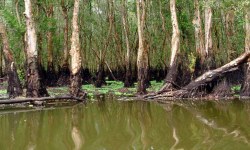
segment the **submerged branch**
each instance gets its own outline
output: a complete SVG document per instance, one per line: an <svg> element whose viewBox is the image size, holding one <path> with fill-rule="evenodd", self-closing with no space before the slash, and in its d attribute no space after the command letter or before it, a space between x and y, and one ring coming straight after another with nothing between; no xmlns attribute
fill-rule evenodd
<svg viewBox="0 0 250 150"><path fill-rule="evenodd" d="M67 96L56 96L54 97L49 97L33 98L20 98L10 99L0 100L0 104L16 104L18 103L33 102L39 101L43 102L41 101L57 100L75 100L79 102L84 102L84 99L78 98L79 97Z"/></svg>

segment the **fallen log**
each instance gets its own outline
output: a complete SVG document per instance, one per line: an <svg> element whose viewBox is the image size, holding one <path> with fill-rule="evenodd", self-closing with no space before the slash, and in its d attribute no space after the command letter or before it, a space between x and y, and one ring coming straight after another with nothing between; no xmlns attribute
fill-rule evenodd
<svg viewBox="0 0 250 150"><path fill-rule="evenodd" d="M200 76L196 79L190 82L190 83L179 90L167 92L166 93L158 94L151 96L146 97L146 99L156 99L160 98L161 99L165 97L167 98L171 97L180 98L185 98L202 97L208 93L207 89L208 89L210 83L220 77L223 77L225 74L226 73L237 70L241 64L248 62L247 61L247 60L250 56L250 52L245 52L240 56L232 61L219 68L205 72L204 74Z"/></svg>
<svg viewBox="0 0 250 150"><path fill-rule="evenodd" d="M67 96L56 96L54 97L48 97L32 98L20 98L10 99L0 100L0 104L15 104L19 103L34 102L34 103L36 102L40 102L54 100L75 100L79 102L84 102L84 99L78 98L79 97Z"/></svg>

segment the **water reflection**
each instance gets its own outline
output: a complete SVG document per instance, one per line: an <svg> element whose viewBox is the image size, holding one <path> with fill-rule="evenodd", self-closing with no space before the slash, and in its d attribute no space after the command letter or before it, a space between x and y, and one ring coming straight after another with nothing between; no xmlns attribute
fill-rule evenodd
<svg viewBox="0 0 250 150"><path fill-rule="evenodd" d="M121 102L111 97L107 98L101 97L99 101L85 105L81 104L56 108L52 107L48 107L39 110L29 109L8 109L0 110L0 149L5 150L26 149L31 150L36 149L40 150L49 149L60 149L64 150L73 149L78 150L83 149L98 150L102 149L113 150L122 150L133 149L137 150L160 149L250 149L250 103L235 100L226 102L195 102L189 101L149 103L137 101L135 102Z"/></svg>

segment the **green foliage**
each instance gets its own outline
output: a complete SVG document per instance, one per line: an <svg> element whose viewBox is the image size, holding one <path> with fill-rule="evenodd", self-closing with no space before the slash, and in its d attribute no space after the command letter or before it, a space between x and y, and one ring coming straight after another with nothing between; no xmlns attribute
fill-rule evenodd
<svg viewBox="0 0 250 150"><path fill-rule="evenodd" d="M234 86L230 89L233 91L235 92L233 93L239 93L241 89L241 85L237 85L235 86Z"/></svg>
<svg viewBox="0 0 250 150"><path fill-rule="evenodd" d="M95 0L87 1L81 1L79 20L79 29L83 67L88 69L93 73L97 71L99 60L98 55L105 54L105 59L113 70L123 68L125 60L126 50L124 31L122 24L121 0L114 1L114 27L108 38L110 24L109 23L109 7L107 1ZM171 38L172 32L171 15L169 5L169 0L152 1L147 4L145 35L145 39L148 49L150 61L150 68L156 69L165 69L169 64L171 49ZM234 33L232 39L234 46L233 56L236 57L244 51L244 43L245 33L244 28L245 22L244 18L245 10L249 5L249 0L223 0L225 1L210 0L208 5L212 6L213 12L213 27L212 31L213 37L213 49L215 54L216 65L225 64L228 60L225 54L228 50L226 45L228 41L225 32L225 13L229 10L235 10ZM42 50L39 52L42 56L42 64L45 69L47 65L47 38L46 34L49 30L53 32L53 38L54 66L60 66L63 55L64 30L65 24L61 6L61 1L45 0L38 0L33 3L33 11L37 34L41 36L42 42L40 46ZM24 1L19 1L18 10L21 18L19 24L16 14L15 1L6 1L5 6L0 6L0 20L7 24L8 28L8 35L11 47L13 51L18 69L18 73L21 80L24 80L24 67L25 57L23 52L25 47L23 40L25 30L24 15L22 15L24 8ZM195 64L195 47L194 28L192 22L194 14L194 7L193 0L176 0L179 27L181 32L180 54L187 59L182 61L187 64L192 72ZM136 66L138 42L136 7L136 0L128 0L126 7L129 32L129 40L131 52L132 66ZM123 87L123 83L108 81L106 86L102 89L96 89L91 85L84 85L83 87L86 91L104 93L115 92L119 95L117 91ZM68 37L69 41L69 47L70 49L71 24L73 8L73 0L65 0L65 5L68 9L69 33ZM47 17L46 10L51 4L54 8L54 13L52 18ZM200 1L202 23L204 23L204 16L205 0ZM117 42L121 45L122 49L120 51L114 36L116 31L121 41ZM127 88L132 93L136 93L136 88ZM159 85L155 85L154 81L151 89L157 89ZM94 50L98 53L96 54L92 51ZM159 3L159 2L161 2L161 9Z"/></svg>
<svg viewBox="0 0 250 150"><path fill-rule="evenodd" d="M0 95L2 95L7 94L7 90L0 90Z"/></svg>
<svg viewBox="0 0 250 150"><path fill-rule="evenodd" d="M1 13L0 18L2 18L13 31L14 33L15 31L16 35L21 36L25 33L25 24L22 22L20 22L20 25L16 17L13 13L6 9L0 11Z"/></svg>
<svg viewBox="0 0 250 150"><path fill-rule="evenodd" d="M17 69L17 73L20 80L22 84L23 85L24 85L25 79L25 73L23 69Z"/></svg>
<svg viewBox="0 0 250 150"><path fill-rule="evenodd" d="M196 56L191 52L192 53L188 54L189 65L187 66L189 66L189 70L192 72L194 72L196 60Z"/></svg>

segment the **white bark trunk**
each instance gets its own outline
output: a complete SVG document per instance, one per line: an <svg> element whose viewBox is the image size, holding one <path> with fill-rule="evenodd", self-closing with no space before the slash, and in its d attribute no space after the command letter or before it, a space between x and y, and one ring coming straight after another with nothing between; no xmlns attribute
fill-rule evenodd
<svg viewBox="0 0 250 150"><path fill-rule="evenodd" d="M204 42L202 30L202 26L200 13L199 4L199 0L195 0L194 2L195 12L194 16L193 23L195 30L195 35L196 47L196 51L199 55L202 61L203 62L205 58L206 54L204 47Z"/></svg>
<svg viewBox="0 0 250 150"><path fill-rule="evenodd" d="M71 55L71 67L72 73L73 75L77 74L80 70L81 66L81 60L80 49L79 32L78 22L79 6L79 0L75 0L73 13L72 26L72 30L71 47L70 53Z"/></svg>
<svg viewBox="0 0 250 150"><path fill-rule="evenodd" d="M177 17L176 10L176 1L174 0L170 0L170 4L171 18L173 31L172 35L171 48L171 54L170 67L172 67L173 66L175 62L177 57L177 53L179 52L180 42L180 34L179 30Z"/></svg>
<svg viewBox="0 0 250 150"><path fill-rule="evenodd" d="M210 1L211 0L206 0L205 3L205 51L207 56L211 53L212 47L212 31L211 33L212 25L212 10L209 3Z"/></svg>
<svg viewBox="0 0 250 150"><path fill-rule="evenodd" d="M146 10L145 5L145 0L138 0L136 1L137 7L137 20L139 40L139 44L137 60L138 81L138 85L137 90L138 94L145 94L146 92L146 87L148 75L148 51L146 47L145 48L144 31ZM142 9L142 13L141 11Z"/></svg>
<svg viewBox="0 0 250 150"><path fill-rule="evenodd" d="M27 50L28 64L30 59L31 58L37 58L37 38L35 28L34 22L32 16L32 10L31 1L29 0L24 0L25 2L25 10L26 24L27 30L26 34L28 35L26 35L27 39L26 37L27 46Z"/></svg>
<svg viewBox="0 0 250 150"><path fill-rule="evenodd" d="M143 25L141 20L142 18L141 14L140 5L143 5L141 1L142 0L138 0L136 1L137 3L137 19L138 31L139 41L139 45L137 59L137 66L140 66L140 63L143 57L144 49L144 45L143 40L144 42L143 37L144 39L143 34Z"/></svg>

